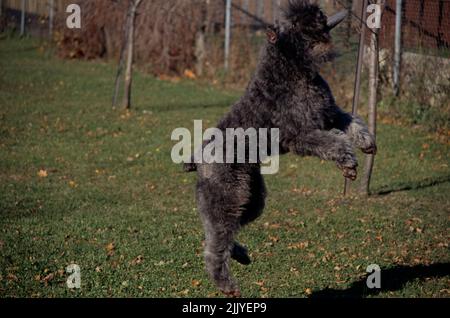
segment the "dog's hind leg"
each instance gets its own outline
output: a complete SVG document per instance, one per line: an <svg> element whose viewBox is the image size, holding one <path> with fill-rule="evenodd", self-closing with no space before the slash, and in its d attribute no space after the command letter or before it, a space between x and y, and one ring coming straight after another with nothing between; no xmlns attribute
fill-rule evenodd
<svg viewBox="0 0 450 318"><path fill-rule="evenodd" d="M260 169L254 169L251 174L250 187L250 198L248 203L243 206L242 210L242 214L240 218L240 225L243 226L255 220L262 214L265 204L266 193L266 189L263 178L259 170ZM251 263L251 260L248 254L247 248L246 248L237 242L234 242L233 247L231 251L231 257L238 262L244 265L247 265Z"/></svg>
<svg viewBox="0 0 450 318"><path fill-rule="evenodd" d="M230 223L226 224L222 223L218 224L211 220L210 215L204 215L203 220L205 231L205 250L204 254L206 267L206 270L217 286L223 293L229 296L236 297L240 297L240 291L238 286L230 272L229 263L232 248L234 245L234 236L238 229L238 223L232 224Z"/></svg>
<svg viewBox="0 0 450 318"><path fill-rule="evenodd" d="M243 246L239 243L235 241L233 244L231 251L231 258L235 260L239 263L243 265L248 265L252 262L251 261L250 257L248 256L248 252L247 248Z"/></svg>
<svg viewBox="0 0 450 318"><path fill-rule="evenodd" d="M235 193L236 189L211 178L205 179L200 179L197 188L197 198L200 214L205 230L205 249L204 254L206 269L209 275L216 285L224 294L234 297L240 297L240 292L238 286L231 274L229 266L230 259L234 244L234 239L240 227L239 220L240 210L236 200L237 194ZM205 168L199 167L201 172Z"/></svg>
<svg viewBox="0 0 450 318"><path fill-rule="evenodd" d="M265 204L265 200L267 193L263 177L260 172L259 168L251 170L250 177L251 175L249 186L250 192L250 196L248 202L243 206L242 210L242 214L240 218L240 222L241 226L247 225L255 220L262 214Z"/></svg>

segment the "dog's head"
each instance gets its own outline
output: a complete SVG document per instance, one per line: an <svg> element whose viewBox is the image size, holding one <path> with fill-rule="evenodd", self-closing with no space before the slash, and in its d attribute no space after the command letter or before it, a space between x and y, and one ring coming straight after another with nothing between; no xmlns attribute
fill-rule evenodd
<svg viewBox="0 0 450 318"><path fill-rule="evenodd" d="M284 55L290 59L296 60L300 63L307 63L320 64L331 60L335 55L331 40L330 31L346 18L348 11L342 11L335 15L328 18L317 5L311 3L307 0L290 0L288 5L284 12L282 19L275 24L268 27L267 32L268 42L275 47Z"/></svg>

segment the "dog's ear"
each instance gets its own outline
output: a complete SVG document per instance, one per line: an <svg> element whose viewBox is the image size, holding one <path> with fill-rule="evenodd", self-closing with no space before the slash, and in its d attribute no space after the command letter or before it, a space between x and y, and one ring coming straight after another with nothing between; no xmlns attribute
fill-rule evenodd
<svg viewBox="0 0 450 318"><path fill-rule="evenodd" d="M278 36L277 31L274 26L268 26L266 30L266 35L269 42L269 43L274 44L278 41Z"/></svg>

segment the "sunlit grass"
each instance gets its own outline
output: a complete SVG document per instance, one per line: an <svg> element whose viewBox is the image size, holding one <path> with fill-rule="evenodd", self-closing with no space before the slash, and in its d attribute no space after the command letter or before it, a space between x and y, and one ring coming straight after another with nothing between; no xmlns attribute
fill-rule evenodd
<svg viewBox="0 0 450 318"><path fill-rule="evenodd" d="M177 127L192 128L194 119L201 119L212 127L238 95L186 81L171 83L137 73L133 94L134 108L130 113L110 108L115 66L104 63L69 61L48 57L34 40L0 40L0 297L205 297L218 295L203 271L202 246L203 233L196 209L194 195L195 174L186 174L170 160L172 130ZM343 178L334 165L314 158L301 158L289 155L283 157L278 175L266 177L269 196L265 212L259 220L241 232L239 239L249 247L253 261L247 268L234 263L232 267L246 297L285 297L370 295L369 290L349 289L363 279L366 267L373 263L380 264L382 271L394 271L400 282L382 281L381 297L449 297L449 272L434 264L449 264L448 235L450 204L449 148L423 133L407 127L379 125L379 153L376 159L372 188L374 195L367 199L354 196L342 199ZM80 290L68 290L65 269L72 262L81 266L82 283ZM403 276L402 266L411 267L409 276Z"/></svg>

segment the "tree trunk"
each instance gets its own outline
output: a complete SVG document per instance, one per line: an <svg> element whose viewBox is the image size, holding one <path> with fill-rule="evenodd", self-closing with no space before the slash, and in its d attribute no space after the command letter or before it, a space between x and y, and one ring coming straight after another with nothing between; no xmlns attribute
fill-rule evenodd
<svg viewBox="0 0 450 318"><path fill-rule="evenodd" d="M368 128L370 133L376 136L377 101L378 87L378 66L379 56L378 35L379 29L373 28L370 37L370 45L369 68L369 87L368 110ZM365 164L360 186L360 193L364 195L369 195L370 182L374 163L374 155L370 154L365 156ZM377 4L381 5L379 0Z"/></svg>
<svg viewBox="0 0 450 318"><path fill-rule="evenodd" d="M196 62L195 67L197 76L201 76L203 75L203 71L204 63L206 55L205 42L205 37L204 28L201 29L201 30L197 32L196 37L195 48L195 52Z"/></svg>
<svg viewBox="0 0 450 318"><path fill-rule="evenodd" d="M361 78L361 74L364 57L364 44L366 36L366 31L367 25L366 27L367 6L368 2L367 0L363 0L361 4L360 34L358 52L358 56L356 70L354 86L354 93L352 105L352 114L356 115L359 104L360 94ZM350 183L349 179L345 178L344 189L344 197L350 190Z"/></svg>
<svg viewBox="0 0 450 318"><path fill-rule="evenodd" d="M136 13L137 9L141 2L141 0L134 0L130 8L130 13L129 17L130 21L128 26L129 28L127 46L127 58L126 63L125 82L125 86L124 101L123 105L125 109L131 109L131 99L132 77L133 56L134 50L134 35L135 21Z"/></svg>
<svg viewBox="0 0 450 318"><path fill-rule="evenodd" d="M127 47L128 39L129 28L130 18L130 8L128 11L124 27L124 34L121 51L120 50L119 62L115 80L114 90L112 102L112 108L116 107L120 86L120 80L125 62L125 55ZM132 5L131 3L130 6Z"/></svg>

